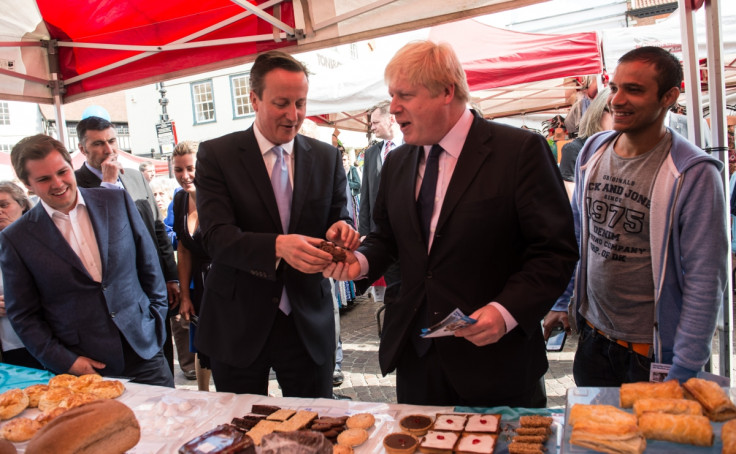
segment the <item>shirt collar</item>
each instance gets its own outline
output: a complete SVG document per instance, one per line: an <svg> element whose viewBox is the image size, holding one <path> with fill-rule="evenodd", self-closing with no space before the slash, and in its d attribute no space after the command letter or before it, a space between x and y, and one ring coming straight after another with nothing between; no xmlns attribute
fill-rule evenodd
<svg viewBox="0 0 736 454"><path fill-rule="evenodd" d="M93 167L86 162L88 161L86 161L82 164L89 170L101 180L103 180L103 176L102 171Z"/></svg>
<svg viewBox="0 0 736 454"><path fill-rule="evenodd" d="M69 216L62 212L53 208L44 201L40 199L42 205L49 216L53 219L55 213L64 216ZM70 212L76 209L79 205L84 205L86 209L86 204L80 191L77 187L77 194L76 203L74 207Z"/></svg>
<svg viewBox="0 0 736 454"><path fill-rule="evenodd" d="M259 129L256 122L254 122L253 127L257 142L260 150L263 156L275 146L278 145L273 143L264 136ZM286 143L280 145L284 151L286 153L290 155L292 154L294 143L294 138L292 140Z"/></svg>
<svg viewBox="0 0 736 454"><path fill-rule="evenodd" d="M466 109L456 123L446 135L439 141L439 145L450 155L454 158L458 159L466 140L473 122L473 115L470 110ZM428 153L432 145L425 145L425 149Z"/></svg>

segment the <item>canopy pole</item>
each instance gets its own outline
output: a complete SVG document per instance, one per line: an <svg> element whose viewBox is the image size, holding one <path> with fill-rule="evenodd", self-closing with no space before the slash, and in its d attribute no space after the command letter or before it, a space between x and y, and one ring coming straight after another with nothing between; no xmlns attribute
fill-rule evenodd
<svg viewBox="0 0 736 454"><path fill-rule="evenodd" d="M51 40L44 43L47 45L50 78L48 86L51 92L54 105L55 117L57 128L57 137L60 142L67 144L67 136L66 125L63 107L63 95L65 91L63 80L61 78L58 51L58 45L56 40Z"/></svg>
<svg viewBox="0 0 736 454"><path fill-rule="evenodd" d="M730 212L730 178L727 136L724 71L723 60L723 45L721 27L720 0L706 0L705 5L707 49L708 63L708 83L710 107L711 151L724 165L722 173L727 204L727 212ZM723 302L723 322L719 329L719 368L720 374L729 378L734 385L731 367L731 361L733 353L733 291L731 253L728 257L728 276L725 296ZM729 245L731 238L731 232L729 228Z"/></svg>
<svg viewBox="0 0 736 454"><path fill-rule="evenodd" d="M702 107L700 92L700 81L696 39L694 17L691 0L678 0L678 7L680 14L683 62L687 107L688 139L699 148L703 148L702 113Z"/></svg>

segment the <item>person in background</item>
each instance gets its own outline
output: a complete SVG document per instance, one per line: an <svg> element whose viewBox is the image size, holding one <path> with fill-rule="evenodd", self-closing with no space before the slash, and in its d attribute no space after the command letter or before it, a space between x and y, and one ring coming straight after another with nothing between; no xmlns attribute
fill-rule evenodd
<svg viewBox="0 0 736 454"><path fill-rule="evenodd" d="M13 329L6 313L2 276L0 272L0 346L2 350L2 362L15 365L39 369L45 369L27 350ZM31 208L31 203L23 190L13 182L3 180L0 184L0 232L12 224Z"/></svg>
<svg viewBox="0 0 736 454"><path fill-rule="evenodd" d="M401 262L401 291L397 300L386 306L378 360L384 375L396 369L397 402L424 405L448 405L545 407L544 375L549 367L540 323L570 279L578 257L570 207L559 172L542 135L486 120L468 108L469 92L465 72L449 44L420 41L407 44L399 50L386 67L385 76L391 98L390 110L400 127L406 144L391 152L382 169L381 185L373 214L375 225L355 253L347 251L347 263L330 264L322 274L345 281L364 275L373 280L398 258ZM454 332L454 336L421 338L422 329L435 325L457 309L477 321Z"/></svg>
<svg viewBox="0 0 736 454"><path fill-rule="evenodd" d="M213 262L205 286L196 341L197 350L209 356L214 380L218 391L267 395L269 371L274 370L284 397L331 397L336 344L332 297L329 281L319 274L333 258L319 247L324 238L348 249L356 248L360 239L352 226L346 206L346 178L339 151L334 146L297 134L306 114L308 71L303 64L284 52L270 51L257 56L250 73L250 99L255 111L255 120L251 128L201 143L198 150L196 175L197 205L204 244Z"/></svg>
<svg viewBox="0 0 736 454"><path fill-rule="evenodd" d="M151 182L156 176L154 163L151 161L144 161L139 164L139 170L147 182L151 183Z"/></svg>
<svg viewBox="0 0 736 454"><path fill-rule="evenodd" d="M31 354L53 373L90 374L131 377L133 382L174 387L173 377L163 353L167 304L166 286L151 237L133 201L124 190L98 188L94 189L78 188L69 153L61 142L46 135L39 134L21 140L11 150L11 162L18 177L42 200L25 215L0 233L0 264L2 268L7 314L16 333Z"/></svg>
<svg viewBox="0 0 736 454"><path fill-rule="evenodd" d="M194 182L196 170L196 162L197 142L184 141L175 145L172 156L174 175L182 190L177 192L174 199L174 226L178 241L178 261L179 279L182 283L179 312L182 318L189 322L191 350L195 352L195 367L198 390L209 391L211 373L208 356L197 352L193 343L198 322L194 321L201 311L201 302L207 274L211 265L211 260L203 244L196 202L197 191Z"/></svg>
<svg viewBox="0 0 736 454"><path fill-rule="evenodd" d="M345 170L348 183L347 193L348 203L348 208L351 217L357 225L360 195L361 183L361 179L357 169L350 164L350 157L347 152L343 151L342 156L343 167Z"/></svg>
<svg viewBox="0 0 736 454"><path fill-rule="evenodd" d="M579 153L588 137L592 136L596 133L612 129L612 118L608 104L608 96L611 91L607 88L600 92L598 96L591 102L581 120L577 137L569 143L565 144L561 150L562 154L559 168L569 197L571 200L574 187L575 164Z"/></svg>
<svg viewBox="0 0 736 454"><path fill-rule="evenodd" d="M624 383L649 380L655 370L668 369L667 378L683 381L695 376L710 358L712 339L727 283L728 265L727 216L720 161L707 154L664 125L668 109L678 98L683 75L681 64L675 56L660 47L644 46L628 52L619 59L610 88L608 100L613 119L613 131L600 133L588 139L577 160L572 206L581 257L574 277L543 323L546 334L559 324L569 330L568 310L576 317L572 324L581 333L573 364L573 374L577 386L619 386Z"/></svg>
<svg viewBox="0 0 736 454"><path fill-rule="evenodd" d="M161 217L149 184L139 170L130 168L124 169L118 159L117 129L109 120L91 115L77 123L78 147L86 159L83 165L74 172L79 187L86 188L108 187L125 189L133 200L153 240L166 283L171 316L175 315L179 296L179 283L177 279L177 272L172 245ZM173 373L174 369L173 340L170 325L166 323L167 339L164 346L164 353Z"/></svg>

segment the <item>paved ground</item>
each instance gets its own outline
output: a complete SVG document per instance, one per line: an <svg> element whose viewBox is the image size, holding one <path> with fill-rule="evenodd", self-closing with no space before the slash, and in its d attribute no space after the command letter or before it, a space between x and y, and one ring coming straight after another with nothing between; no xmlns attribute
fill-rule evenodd
<svg viewBox="0 0 736 454"><path fill-rule="evenodd" d="M375 312L381 306L369 297L360 297L352 308L343 313L341 317L341 324L344 358L342 367L345 377L343 384L334 390L336 394L356 400L374 402L396 402L395 375L391 374L385 377L381 375L378 363L378 352L379 342ZM545 377L549 407L563 408L567 389L574 386L572 378L572 361L577 342L577 337L569 337L563 351L558 353L549 353L550 368ZM178 369L175 378L176 386L181 388L196 389L196 381L187 381ZM271 395L280 396L281 392L275 380L271 380L269 391ZM211 391L216 388L211 384Z"/></svg>

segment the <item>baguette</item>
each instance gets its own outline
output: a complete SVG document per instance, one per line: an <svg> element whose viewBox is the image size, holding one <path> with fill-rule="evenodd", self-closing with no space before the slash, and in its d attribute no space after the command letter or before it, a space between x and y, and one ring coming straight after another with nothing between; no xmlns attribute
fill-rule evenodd
<svg viewBox="0 0 736 454"><path fill-rule="evenodd" d="M712 446L714 437L712 428L709 420L705 416L691 415L676 415L660 413L644 413L639 419L639 428L647 439L653 439L700 446Z"/></svg>
<svg viewBox="0 0 736 454"><path fill-rule="evenodd" d="M25 453L30 454L39 454L52 452L56 454L121 454L134 447L140 439L140 427L132 410L122 403L112 400L99 400L69 410L54 419L38 431L28 444Z"/></svg>

